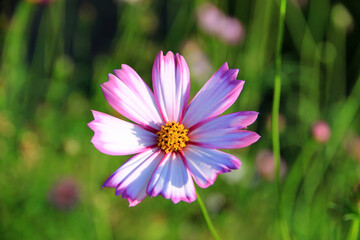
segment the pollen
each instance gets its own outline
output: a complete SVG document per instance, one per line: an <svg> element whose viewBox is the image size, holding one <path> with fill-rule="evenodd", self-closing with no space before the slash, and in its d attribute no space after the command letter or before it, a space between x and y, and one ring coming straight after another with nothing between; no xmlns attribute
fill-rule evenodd
<svg viewBox="0 0 360 240"><path fill-rule="evenodd" d="M173 122L169 122L162 126L160 131L156 133L158 136L157 141L158 139L158 146L167 153L180 151L186 146L186 142L190 141L188 135L187 137L188 129L185 128L183 124L176 123L175 121L171 121Z"/></svg>

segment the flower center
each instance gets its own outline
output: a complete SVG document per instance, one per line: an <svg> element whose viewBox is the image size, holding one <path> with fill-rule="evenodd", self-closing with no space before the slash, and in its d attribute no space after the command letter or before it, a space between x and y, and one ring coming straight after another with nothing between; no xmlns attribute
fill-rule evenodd
<svg viewBox="0 0 360 240"><path fill-rule="evenodd" d="M170 122L172 123L169 122L162 126L160 131L156 133L158 136L157 141L158 139L158 146L167 153L169 152L173 152L180 151L186 146L186 142L188 142L189 138L187 137L188 129L185 128L183 124L175 123L175 121Z"/></svg>

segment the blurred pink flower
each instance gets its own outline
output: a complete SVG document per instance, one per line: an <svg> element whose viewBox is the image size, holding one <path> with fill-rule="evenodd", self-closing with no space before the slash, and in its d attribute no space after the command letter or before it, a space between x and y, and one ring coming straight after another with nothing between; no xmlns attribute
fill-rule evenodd
<svg viewBox="0 0 360 240"><path fill-rule="evenodd" d="M256 156L256 166L259 173L263 178L269 181L273 181L275 177L275 173L274 162L273 152L270 150L265 149L258 152ZM282 158L280 161L280 177L284 176L287 170L287 166L284 160Z"/></svg>
<svg viewBox="0 0 360 240"><path fill-rule="evenodd" d="M234 156L216 149L230 149L246 147L258 140L260 136L254 132L242 130L256 120L258 113L253 111L239 112L219 116L233 104L241 92L244 82L236 79L239 70L229 68L226 63L214 74L188 105L188 101L190 90L190 75L186 60L180 55L169 52L164 56L162 50L157 56L154 63L152 75L154 94L135 71L127 65L122 65L121 70L114 70L115 75L109 73L109 80L101 85L105 97L109 104L120 113L135 123L131 123L97 111L92 111L94 118L88 125L95 133L91 141L99 151L111 155L122 155L137 154L126 162L108 178L102 187L112 187L116 189L115 194L127 199L131 206L135 206L147 196L154 197L160 195L177 203L181 201L191 202L197 199L193 179L202 189L214 184L218 174L229 172L240 167L240 161Z"/></svg>
<svg viewBox="0 0 360 240"><path fill-rule="evenodd" d="M189 65L189 68L191 73L195 80L201 83L203 83L210 77L213 70L213 68L210 62L207 57L201 49L200 47L195 41L189 40L184 45L182 51L184 53L184 57L186 58Z"/></svg>
<svg viewBox="0 0 360 240"><path fill-rule="evenodd" d="M331 134L331 130L328 124L324 121L318 121L313 125L312 130L312 134L315 140L320 143L326 143L330 138Z"/></svg>
<svg viewBox="0 0 360 240"><path fill-rule="evenodd" d="M208 3L204 3L199 6L197 10L197 18L199 26L206 32L213 35L217 35L220 26L219 23L221 21L226 17L220 9L213 5Z"/></svg>
<svg viewBox="0 0 360 240"><path fill-rule="evenodd" d="M50 202L57 208L60 210L68 210L74 207L74 205L78 202L79 192L78 186L74 179L70 178L62 178L55 183L51 190L49 197Z"/></svg>
<svg viewBox="0 0 360 240"><path fill-rule="evenodd" d="M225 17L220 23L221 27L219 28L218 35L220 39L227 43L232 45L237 44L243 41L245 37L245 30L242 24L238 19L229 17Z"/></svg>
<svg viewBox="0 0 360 240"><path fill-rule="evenodd" d="M241 22L237 19L226 15L219 9L215 6L209 3L204 3L199 6L197 10L197 20L199 25L201 29L211 35L217 36L219 38L224 42L230 44L236 44L240 43L244 40L245 36L245 30Z"/></svg>

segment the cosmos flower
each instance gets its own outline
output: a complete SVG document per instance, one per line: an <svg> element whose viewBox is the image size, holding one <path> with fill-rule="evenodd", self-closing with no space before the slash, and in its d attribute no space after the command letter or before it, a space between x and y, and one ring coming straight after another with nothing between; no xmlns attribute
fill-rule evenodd
<svg viewBox="0 0 360 240"><path fill-rule="evenodd" d="M257 141L261 137L253 131L243 130L256 120L258 113L253 111L239 112L219 116L233 104L239 95L245 82L236 78L239 70L229 69L226 63L216 72L197 94L189 104L190 80L189 70L185 59L180 55L169 52L164 56L161 51L155 59L152 75L154 94L135 71L127 65L122 65L120 70L114 70L114 75L109 73L109 81L100 85L107 101L114 109L134 123L128 122L97 111L92 111L94 120L87 125L95 132L91 141L98 150L108 155L123 155L136 154L127 161L105 181L102 187L112 187L116 189L115 195L120 195L129 201L131 207L141 202L146 196L154 197L160 195L176 203L180 201L191 202L197 199L193 179L201 188L206 188L214 183L218 174L227 172L240 167L240 161L234 156L216 149L231 149L245 147Z"/></svg>

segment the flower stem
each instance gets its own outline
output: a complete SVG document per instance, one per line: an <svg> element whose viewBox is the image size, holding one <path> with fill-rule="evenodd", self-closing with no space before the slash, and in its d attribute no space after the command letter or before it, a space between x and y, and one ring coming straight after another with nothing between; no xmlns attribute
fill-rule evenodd
<svg viewBox="0 0 360 240"><path fill-rule="evenodd" d="M212 235L215 240L220 240L220 238L216 231L214 227L204 204L199 194L197 192L197 200L199 204L200 208L202 212L207 225Z"/></svg>
<svg viewBox="0 0 360 240"><path fill-rule="evenodd" d="M278 31L276 51L275 73L274 84L274 95L272 113L272 140L273 144L274 164L276 180L276 189L278 201L277 207L278 215L278 221L282 238L283 239L290 239L289 232L286 220L282 218L281 203L280 175L280 151L279 128L278 123L280 102L281 88L281 53L283 40L284 26L286 10L286 0L280 0L280 10L278 27Z"/></svg>

